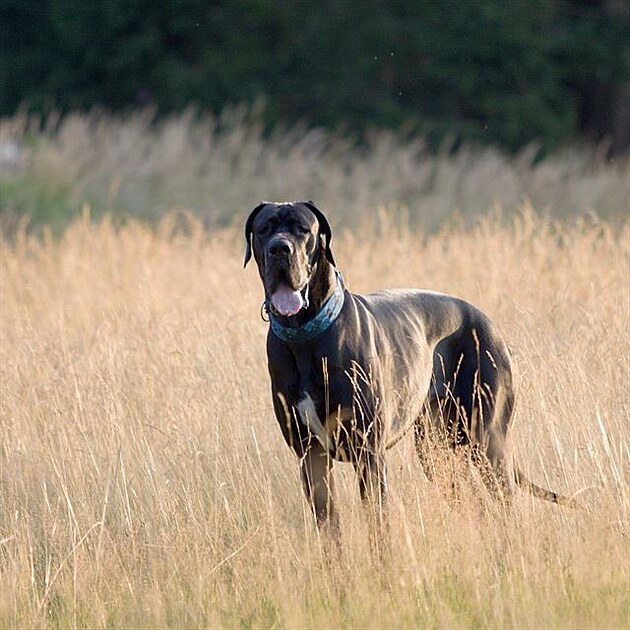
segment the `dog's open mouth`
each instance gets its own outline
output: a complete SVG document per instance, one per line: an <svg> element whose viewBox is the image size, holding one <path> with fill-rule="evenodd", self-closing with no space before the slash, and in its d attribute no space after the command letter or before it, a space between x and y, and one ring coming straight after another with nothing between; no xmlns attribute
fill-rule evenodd
<svg viewBox="0 0 630 630"><path fill-rule="evenodd" d="M308 303L306 295L307 285L302 290L295 290L286 284L280 282L271 296L271 303L276 312L281 315L287 317L296 315L301 309L306 307Z"/></svg>

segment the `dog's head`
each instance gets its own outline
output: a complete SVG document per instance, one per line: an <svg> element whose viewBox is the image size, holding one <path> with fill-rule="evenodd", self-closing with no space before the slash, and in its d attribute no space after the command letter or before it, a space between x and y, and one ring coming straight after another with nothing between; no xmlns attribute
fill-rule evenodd
<svg viewBox="0 0 630 630"><path fill-rule="evenodd" d="M324 267L335 264L330 245L332 237L330 226L324 215L311 201L305 202L261 203L250 213L245 226L246 248L244 266L254 255L265 290L266 298L276 313L287 318L293 316L308 306L308 294L315 278L326 276Z"/></svg>

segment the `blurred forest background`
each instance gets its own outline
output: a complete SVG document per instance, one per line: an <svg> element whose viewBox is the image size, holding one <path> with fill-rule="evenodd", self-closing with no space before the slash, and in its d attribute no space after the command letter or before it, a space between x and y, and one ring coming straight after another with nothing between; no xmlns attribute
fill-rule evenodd
<svg viewBox="0 0 630 630"><path fill-rule="evenodd" d="M269 181L268 166L260 174L237 168L254 135L262 160L310 138L284 172L276 170L271 179L289 179L310 159L326 163L327 172L351 169L378 145L394 165L401 160L392 145L413 154L418 171L437 156L447 159L465 151L464 164L454 165L458 183L489 150L471 157L469 147L492 147L506 168L495 180L516 180L514 197L537 197L523 168L564 151L562 177L578 181L616 159L622 182L628 175L626 160L630 143L630 3L626 0L458 0L395 2L355 0L275 3L262 0L114 0L87 2L80 0L0 0L0 115L4 117L0 141L0 212L5 216L50 214L51 205L66 206L61 214L71 214L86 199L96 207L152 215L177 204L222 220L230 214L228 203L246 204L274 194L339 199L339 186L330 192L317 183L324 178L308 168L302 178L312 185L248 187L240 198L186 182L180 199L168 195L140 203L136 194L151 180L157 188L172 189L162 183L162 172L138 173L141 155L113 157L85 147L99 141L93 134L106 118L114 136L133 137L135 132L159 139L165 125L179 121L179 134L194 144L207 133L216 141L193 162L197 171L220 148L231 165L222 181L231 185L247 176ZM430 179L398 173L392 180L405 180L400 189L370 199L375 203L399 203L418 213L422 193L435 193L444 160L432 163ZM109 159L120 165L94 185L94 167ZM616 215L628 208L613 201L600 207L588 198L589 208ZM172 140L143 149L155 157L172 149ZM177 152L161 168L172 173L173 164L183 164ZM362 186L349 180L340 186L354 195ZM53 147L63 164L49 173ZM457 194L437 203L462 208ZM88 165L73 149L93 152ZM564 192L537 201L552 206ZM566 149L579 147L582 153L567 160ZM86 128L82 143L77 138L76 125ZM493 205L484 196L470 205ZM82 147L68 147L68 135ZM42 141L48 153L42 167ZM71 131L63 130L70 120L76 121ZM508 206L516 200L496 198Z"/></svg>

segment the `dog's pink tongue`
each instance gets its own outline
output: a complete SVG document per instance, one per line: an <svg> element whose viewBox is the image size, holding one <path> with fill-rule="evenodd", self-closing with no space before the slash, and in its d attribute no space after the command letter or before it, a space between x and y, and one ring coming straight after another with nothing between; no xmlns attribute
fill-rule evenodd
<svg viewBox="0 0 630 630"><path fill-rule="evenodd" d="M272 303L276 311L283 316L292 316L298 313L304 305L304 301L300 291L296 291L284 284L279 284L271 298Z"/></svg>

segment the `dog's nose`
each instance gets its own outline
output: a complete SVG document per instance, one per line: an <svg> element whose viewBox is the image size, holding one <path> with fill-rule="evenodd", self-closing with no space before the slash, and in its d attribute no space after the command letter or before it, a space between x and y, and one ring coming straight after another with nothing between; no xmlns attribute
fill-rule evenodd
<svg viewBox="0 0 630 630"><path fill-rule="evenodd" d="M278 238L271 241L268 245L268 251L270 255L275 257L282 256L289 256L293 253L294 249L292 244L289 240L282 238Z"/></svg>

